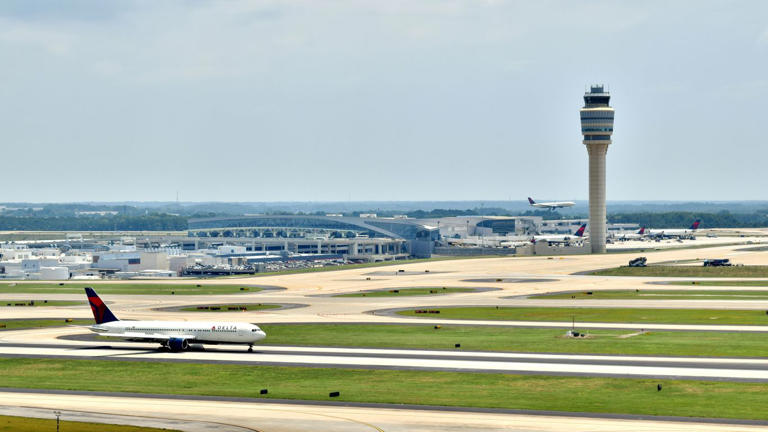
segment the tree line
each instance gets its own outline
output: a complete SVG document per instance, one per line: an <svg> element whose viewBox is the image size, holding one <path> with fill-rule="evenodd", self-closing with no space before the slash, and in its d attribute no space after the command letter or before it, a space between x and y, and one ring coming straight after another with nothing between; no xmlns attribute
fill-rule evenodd
<svg viewBox="0 0 768 432"><path fill-rule="evenodd" d="M188 217L161 213L150 213L139 215L130 215L120 214L116 215L62 216L16 216L0 215L0 231L109 231L113 230L136 231L182 231L188 228ZM688 228L697 218L702 221L701 228L735 228L768 227L768 210L751 213L732 213L725 211L715 213L678 211L670 212L632 212L607 214L608 223L636 223L640 225L655 228ZM429 211L414 211L406 213L409 218L435 218L455 216L477 216L488 215L511 216L509 212L499 209L472 209L468 210L446 209L436 209ZM559 219L564 217L557 212L534 210L517 214L524 216L541 216L547 219ZM583 216L576 218L587 218Z"/></svg>
<svg viewBox="0 0 768 432"><path fill-rule="evenodd" d="M0 216L0 230L9 231L110 231L177 231L186 230L188 226L187 217L165 214L149 214L134 216L127 215L83 216L40 217Z"/></svg>
<svg viewBox="0 0 768 432"><path fill-rule="evenodd" d="M688 228L696 219L701 220L701 228L747 228L768 227L768 211L760 211L752 213L732 213L725 211L714 213L677 211L660 213L648 212L641 212L609 214L607 218L609 223L637 223L643 226L658 228Z"/></svg>

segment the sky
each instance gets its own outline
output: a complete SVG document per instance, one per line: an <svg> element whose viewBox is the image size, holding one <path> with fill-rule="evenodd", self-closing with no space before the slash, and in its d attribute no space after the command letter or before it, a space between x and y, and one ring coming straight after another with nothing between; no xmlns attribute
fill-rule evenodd
<svg viewBox="0 0 768 432"><path fill-rule="evenodd" d="M587 199L588 191L587 153L581 140L579 117L586 85L603 82L609 88L616 113L615 130L607 158L607 200L766 200L768 148L768 1L695 1L311 0L198 1L6 0L0 2L0 167L0 202L143 201L210 201L523 200L528 196L544 199Z"/></svg>

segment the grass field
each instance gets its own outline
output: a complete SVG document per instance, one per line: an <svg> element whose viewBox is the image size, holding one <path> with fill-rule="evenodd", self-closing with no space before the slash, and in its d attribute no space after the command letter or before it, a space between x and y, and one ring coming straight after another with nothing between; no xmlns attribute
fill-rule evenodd
<svg viewBox="0 0 768 432"><path fill-rule="evenodd" d="M651 309L629 308L561 308L526 307L446 307L442 308L431 308L431 310L439 310L440 314L416 314L417 309L411 309L398 312L399 315L431 318L452 319L486 320L537 321L558 321L571 322L573 318L577 322L596 322L678 324L701 324L768 325L768 314L763 310L721 310L699 309Z"/></svg>
<svg viewBox="0 0 768 432"><path fill-rule="evenodd" d="M75 319L70 322L67 322L63 319L45 319L37 320L33 319L13 320L2 320L0 317L0 330L17 330L34 328L51 327L70 325L91 325L95 322L91 319Z"/></svg>
<svg viewBox="0 0 768 432"><path fill-rule="evenodd" d="M651 265L646 267L631 267L625 266L614 268L595 271L590 273L591 275L602 276L635 276L658 277L743 277L768 278L768 266L741 266L719 267L687 266L655 265Z"/></svg>
<svg viewBox="0 0 768 432"><path fill-rule="evenodd" d="M730 291L706 290L662 290L642 289L640 290L606 290L588 291L533 295L528 298L545 299L603 299L670 300L693 299L700 300L768 300L768 291L753 291L743 290L739 291L735 290Z"/></svg>
<svg viewBox="0 0 768 432"><path fill-rule="evenodd" d="M476 351L543 352L558 353L695 356L768 357L768 345L764 343L768 335L763 333L695 332L657 331L639 334L631 330L590 330L588 338L564 338L565 329L547 329L477 326L456 326L444 325L438 330L432 325L289 324L264 324L259 326L269 335L263 342L268 345L329 346L424 349L453 349L456 343L461 344L461 350Z"/></svg>
<svg viewBox="0 0 768 432"><path fill-rule="evenodd" d="M206 312L222 312L233 311L231 312L240 311L254 311L280 308L282 306L275 304L216 304L214 305L205 305L182 308L181 311Z"/></svg>
<svg viewBox="0 0 768 432"><path fill-rule="evenodd" d="M113 425L97 423L90 423L61 420L60 425L61 432L165 432L180 432L175 430L119 425ZM0 416L0 432L29 432L52 431L56 430L56 419L46 419L6 416Z"/></svg>
<svg viewBox="0 0 768 432"><path fill-rule="evenodd" d="M4 372L0 378L0 387L223 396L258 398L260 389L269 389L266 398L404 404L414 404L585 412L757 419L768 419L768 394L763 383L751 383L675 380L568 377L506 374L343 369L180 363L29 359L0 359L0 367ZM340 397L331 399L328 394L333 391L340 391ZM92 376L109 376L110 380L93 380ZM663 391L657 392L657 383L663 383Z"/></svg>
<svg viewBox="0 0 768 432"><path fill-rule="evenodd" d="M2 299L0 302L0 307L34 307L57 306L68 306L81 305L86 303L83 301L71 301L49 300L14 300Z"/></svg>
<svg viewBox="0 0 768 432"><path fill-rule="evenodd" d="M474 292L475 290L471 288L455 288L445 287L439 288L434 287L430 288L402 288L387 290L364 291L353 293L337 295L333 297L387 297L410 296L419 296L440 295L453 293Z"/></svg>
<svg viewBox="0 0 768 432"><path fill-rule="evenodd" d="M697 285L704 286L728 286L737 287L741 286L748 287L768 287L768 280L704 280L702 281L672 281L667 283L670 285L693 286Z"/></svg>
<svg viewBox="0 0 768 432"><path fill-rule="evenodd" d="M0 283L0 293L31 293L54 294L84 294L83 287L92 287L101 295L122 294L170 295L174 293L178 295L207 295L228 294L251 293L260 291L260 288L247 285L209 285L193 283L161 284L148 282L124 283L75 282L52 283L48 282L34 283ZM249 288L242 292L240 288Z"/></svg>

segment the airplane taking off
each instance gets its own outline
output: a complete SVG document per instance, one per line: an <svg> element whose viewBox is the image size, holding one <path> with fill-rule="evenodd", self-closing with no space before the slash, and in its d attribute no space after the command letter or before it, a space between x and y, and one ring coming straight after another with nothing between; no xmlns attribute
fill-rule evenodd
<svg viewBox="0 0 768 432"><path fill-rule="evenodd" d="M693 237L697 230L702 220L698 219L693 222L693 224L687 229L668 229L650 230L646 233L649 237L656 238L670 238Z"/></svg>
<svg viewBox="0 0 768 432"><path fill-rule="evenodd" d="M558 208L562 208L574 206L576 204L573 202L548 202L538 203L534 201L531 197L528 197L529 204L536 208L545 208L553 211Z"/></svg>
<svg viewBox="0 0 768 432"><path fill-rule="evenodd" d="M570 242L570 240L580 239L583 238L585 230L587 224L582 224L573 236L565 235L547 235L535 236L531 239L534 244L538 241L546 241L552 243L563 243Z"/></svg>
<svg viewBox="0 0 768 432"><path fill-rule="evenodd" d="M255 325L247 323L227 322L173 321L120 321L109 309L92 288L86 287L85 290L96 324L88 328L101 336L115 337L137 342L158 342L163 347L175 352L187 350L191 344L249 344L248 352L252 352L252 347L254 343L266 337L265 332Z"/></svg>

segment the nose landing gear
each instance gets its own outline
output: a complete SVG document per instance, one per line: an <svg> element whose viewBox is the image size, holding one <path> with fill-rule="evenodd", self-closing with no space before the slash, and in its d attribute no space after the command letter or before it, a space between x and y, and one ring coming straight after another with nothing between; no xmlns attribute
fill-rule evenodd
<svg viewBox="0 0 768 432"><path fill-rule="evenodd" d="M253 352L253 346L251 345L249 345L248 352L251 353Z"/></svg>

